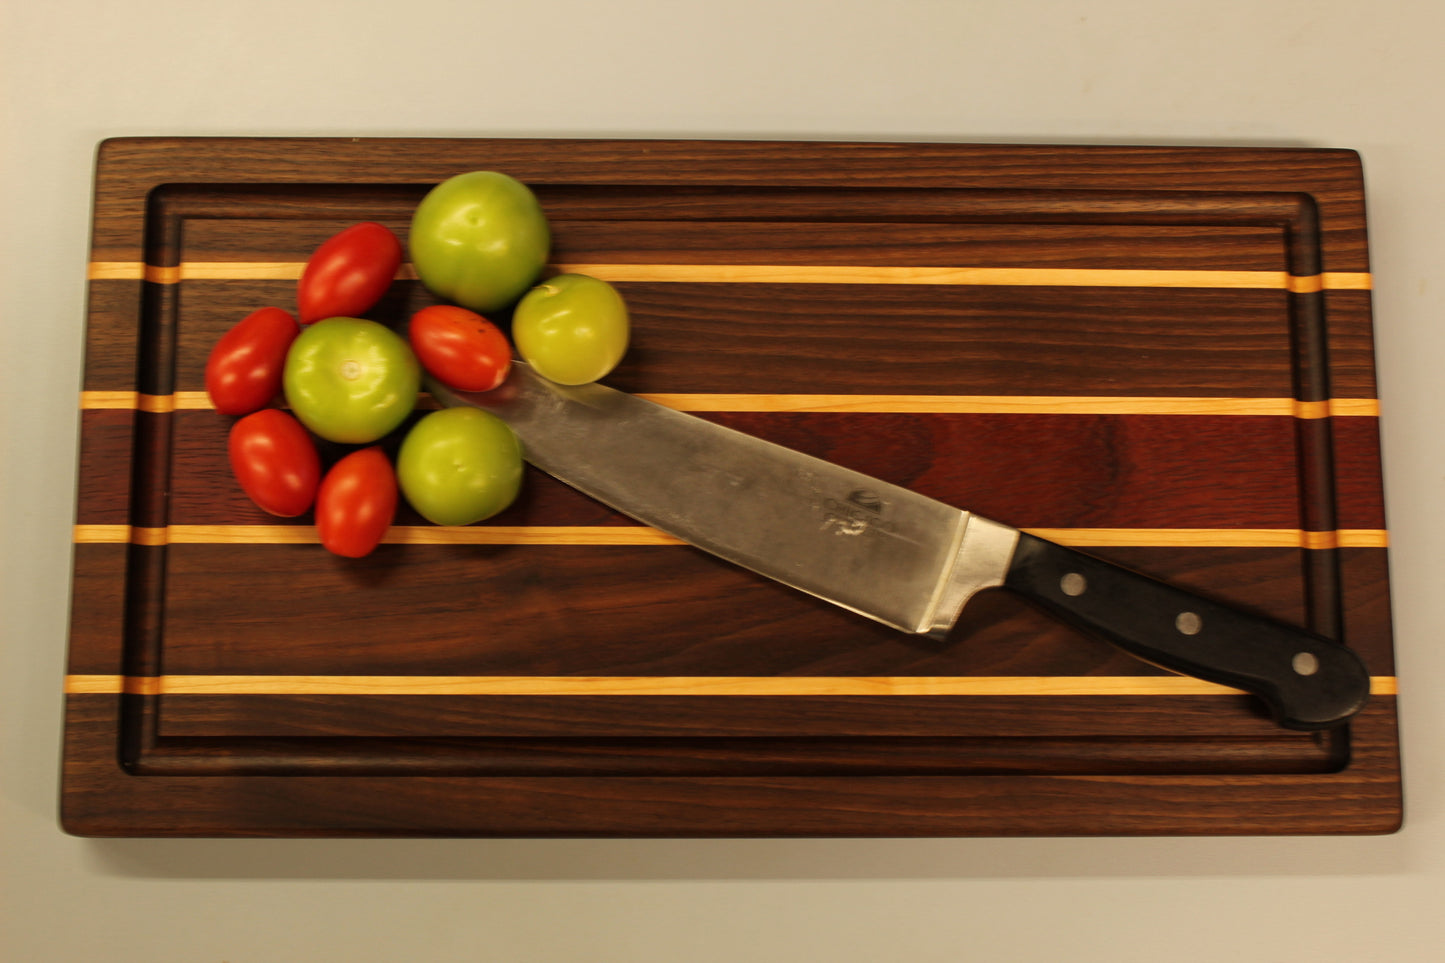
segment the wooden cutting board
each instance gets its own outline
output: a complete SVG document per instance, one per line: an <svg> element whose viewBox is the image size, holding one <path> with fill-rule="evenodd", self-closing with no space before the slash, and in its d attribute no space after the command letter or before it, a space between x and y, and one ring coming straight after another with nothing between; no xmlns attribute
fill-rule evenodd
<svg viewBox="0 0 1445 963"><path fill-rule="evenodd" d="M1382 833L1399 827L1401 794L1363 184L1358 156L1337 150L569 140L132 138L104 142L97 163L61 808L66 829L85 835L949 835ZM634 347L609 382L1348 642L1373 674L1373 700L1348 726L1322 735L1280 730L1242 693L1163 672L1054 623L1002 592L976 598L946 644L903 636L681 546L534 472L513 508L473 527L437 528L404 506L385 543L363 561L333 558L318 545L310 516L283 522L252 507L228 475L225 418L209 407L202 385L206 353L228 327L259 306L293 307L300 266L322 240L358 220L379 220L405 237L414 205L439 180L479 168L506 171L534 187L554 227L554 265L614 281L633 311ZM433 300L406 266L372 318L394 324Z"/></svg>

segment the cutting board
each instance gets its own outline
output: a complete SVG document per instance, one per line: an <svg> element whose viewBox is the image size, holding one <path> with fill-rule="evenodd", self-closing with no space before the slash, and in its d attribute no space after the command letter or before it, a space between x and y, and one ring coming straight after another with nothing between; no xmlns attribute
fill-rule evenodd
<svg viewBox="0 0 1445 963"><path fill-rule="evenodd" d="M64 828L81 835L871 836L1384 833L1401 823L1400 767L1361 160L1343 150L644 140L125 138L100 145L95 180L61 808ZM472 527L433 527L403 505L383 545L362 561L333 557L318 545L312 517L277 520L250 504L230 476L224 447L230 423L204 395L203 364L217 337L256 307L293 308L300 267L320 242L355 221L378 220L405 238L416 202L446 176L481 168L505 171L533 186L554 228L553 269L595 274L617 285L633 314L633 348L607 382L1347 642L1369 666L1373 698L1350 724L1320 735L1282 730L1244 693L1165 672L1055 623L1002 591L977 597L946 642L907 637L739 570L637 524L530 470L515 506ZM406 264L372 318L394 325L434 301Z"/></svg>

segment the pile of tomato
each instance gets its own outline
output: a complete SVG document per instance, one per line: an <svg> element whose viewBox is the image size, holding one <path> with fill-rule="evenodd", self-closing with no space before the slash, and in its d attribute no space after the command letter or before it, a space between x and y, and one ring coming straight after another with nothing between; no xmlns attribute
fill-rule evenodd
<svg viewBox="0 0 1445 963"><path fill-rule="evenodd" d="M550 225L533 192L519 181L496 171L459 174L434 187L415 209L407 244L417 277L441 302L414 312L404 332L365 316L386 296L407 253L395 232L376 222L357 223L323 242L308 259L298 282L295 314L270 305L247 315L214 344L205 371L205 387L217 412L237 418L230 430L227 449L234 477L256 506L277 517L294 518L314 509L318 538L329 551L360 558L376 548L393 522L401 496L428 522L464 526L494 516L516 500L523 477L521 444L503 421L475 407L442 408L411 421L424 372L450 388L471 393L497 389L512 371L514 350L542 376L571 386L598 380L613 369L628 348L629 320L624 300L608 282L575 273L543 278L551 248ZM317 439L343 446L344 455L325 467ZM511 307L511 338L484 315ZM394 465L383 442L404 430Z"/></svg>

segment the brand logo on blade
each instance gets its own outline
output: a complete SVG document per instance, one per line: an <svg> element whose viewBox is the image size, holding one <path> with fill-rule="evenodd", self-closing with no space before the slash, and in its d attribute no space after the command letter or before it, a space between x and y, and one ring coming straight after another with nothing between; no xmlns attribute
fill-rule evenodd
<svg viewBox="0 0 1445 963"><path fill-rule="evenodd" d="M874 491L856 490L843 499L820 495L816 504L821 513L823 530L842 536L858 536L875 533L887 527L882 517L884 503Z"/></svg>
<svg viewBox="0 0 1445 963"><path fill-rule="evenodd" d="M837 535L854 537L890 533L895 529L894 524L885 518L887 504L877 492L869 489L856 489L841 497L827 494L818 487L819 479L809 471L799 470L796 477L808 487L812 507L820 519L820 529Z"/></svg>

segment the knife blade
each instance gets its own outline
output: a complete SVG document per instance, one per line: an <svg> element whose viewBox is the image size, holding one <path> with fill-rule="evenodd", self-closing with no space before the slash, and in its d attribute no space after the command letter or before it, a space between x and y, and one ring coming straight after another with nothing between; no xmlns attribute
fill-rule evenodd
<svg viewBox="0 0 1445 963"><path fill-rule="evenodd" d="M443 405L470 405L495 413L518 434L527 462L609 507L716 556L904 632L944 639L970 599L985 588L1011 590L1062 621L1165 669L1250 692L1262 700L1280 726L1312 731L1341 724L1364 706L1371 682L1362 661L1345 645L1304 629L1250 613L884 481L602 385L564 386L548 381L519 360L502 386L487 393L456 392L427 377L426 388Z"/></svg>

